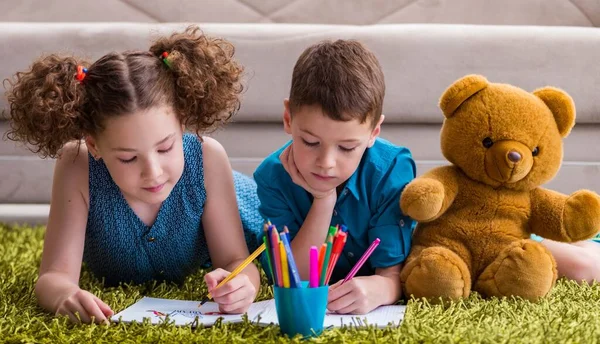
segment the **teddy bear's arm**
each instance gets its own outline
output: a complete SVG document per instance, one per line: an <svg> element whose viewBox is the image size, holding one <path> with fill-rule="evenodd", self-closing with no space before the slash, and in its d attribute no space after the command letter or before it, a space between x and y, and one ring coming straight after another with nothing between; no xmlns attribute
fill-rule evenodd
<svg viewBox="0 0 600 344"><path fill-rule="evenodd" d="M458 192L459 187L457 173L455 167L451 166L443 166L431 170L417 178L407 185L401 196L400 202L400 206L403 212L415 220L422 222L427 222L432 221L443 215L446 210L450 207Z"/></svg>
<svg viewBox="0 0 600 344"><path fill-rule="evenodd" d="M554 191L541 188L536 188L531 193L531 211L530 224L531 232L551 240L566 242L573 242L587 239L593 237L600 229L600 197L593 192L586 190L580 190L570 195L565 195Z"/></svg>

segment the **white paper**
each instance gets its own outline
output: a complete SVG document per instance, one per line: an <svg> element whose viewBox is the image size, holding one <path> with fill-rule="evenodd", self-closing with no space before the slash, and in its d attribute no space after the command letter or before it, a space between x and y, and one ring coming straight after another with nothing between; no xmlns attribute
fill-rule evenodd
<svg viewBox="0 0 600 344"><path fill-rule="evenodd" d="M135 322L142 322L144 318L148 318L152 324L158 324L163 322L167 319L177 325L210 326L221 317L224 323L233 323L242 322L242 314L231 315L219 313L218 304L213 302L208 302L199 308L199 301L187 301L145 297L138 302L113 316L111 321ZM398 306L382 306L365 315L340 315L332 313L327 313L324 322L324 328L340 327L347 326L354 327L375 326L381 329L389 325L399 326L405 314L406 306L400 305ZM248 310L247 314L250 322L260 325L278 324L274 299L264 301L253 303Z"/></svg>
<svg viewBox="0 0 600 344"><path fill-rule="evenodd" d="M176 325L197 325L210 326L221 317L224 323L233 323L242 322L242 314L234 314L234 315L219 313L218 304L214 302L208 302L198 308L200 301L189 301L144 297L131 306L111 317L111 321L133 322L131 321L142 322L144 318L148 318L152 324L159 324L165 322L166 319ZM268 301L253 303L248 310L249 320L256 322L256 316L262 313L267 305ZM254 317L250 317L252 313Z"/></svg>

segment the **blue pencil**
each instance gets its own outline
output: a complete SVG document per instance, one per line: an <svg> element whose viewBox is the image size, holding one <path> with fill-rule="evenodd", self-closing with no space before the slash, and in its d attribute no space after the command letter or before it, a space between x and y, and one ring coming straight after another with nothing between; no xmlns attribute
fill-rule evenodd
<svg viewBox="0 0 600 344"><path fill-rule="evenodd" d="M281 233L281 239L283 242L284 248L286 252L290 274L290 287L294 287L299 288L302 286L301 281L295 261L293 255L287 235L285 233Z"/></svg>

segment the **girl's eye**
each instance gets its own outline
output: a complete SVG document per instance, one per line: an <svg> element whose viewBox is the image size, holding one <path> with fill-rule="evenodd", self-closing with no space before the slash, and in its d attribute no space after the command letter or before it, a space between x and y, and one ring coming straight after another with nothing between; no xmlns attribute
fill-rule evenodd
<svg viewBox="0 0 600 344"><path fill-rule="evenodd" d="M349 148L341 146L339 146L340 150L344 151L345 152L350 152L356 149L356 147Z"/></svg>
<svg viewBox="0 0 600 344"><path fill-rule="evenodd" d="M162 150L157 151L160 153L167 153L172 150L172 149L174 145L173 143L169 148Z"/></svg>
<svg viewBox="0 0 600 344"><path fill-rule="evenodd" d="M120 159L119 157L120 162L121 162L126 164L131 163L135 161L136 157L135 156L130 159L124 160L126 159Z"/></svg>
<svg viewBox="0 0 600 344"><path fill-rule="evenodd" d="M302 141L305 145L310 147L314 147L318 145L318 142L311 142L307 141L304 139L302 139Z"/></svg>

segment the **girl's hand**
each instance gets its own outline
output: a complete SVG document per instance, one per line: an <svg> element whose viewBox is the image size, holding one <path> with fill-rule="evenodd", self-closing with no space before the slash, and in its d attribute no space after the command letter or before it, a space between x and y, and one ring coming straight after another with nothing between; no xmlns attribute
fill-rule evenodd
<svg viewBox="0 0 600 344"><path fill-rule="evenodd" d="M216 289L214 288L231 273L223 269L219 268L205 275L205 281L214 301L219 304L219 310L224 313L238 314L246 312L255 299L257 291L246 274L241 273L222 286Z"/></svg>
<svg viewBox="0 0 600 344"><path fill-rule="evenodd" d="M315 199L322 199L335 194L337 190L334 188L327 191L317 191L311 188L306 181L297 168L293 156L292 146L291 144L287 147L286 147L279 157L285 170L290 176L293 182L303 188L308 192L312 194Z"/></svg>
<svg viewBox="0 0 600 344"><path fill-rule="evenodd" d="M56 315L67 315L71 321L75 323L89 323L93 322L98 323L109 323L108 318L114 314L111 308L96 296L84 290L77 288L77 290L63 300L58 306L56 313Z"/></svg>

